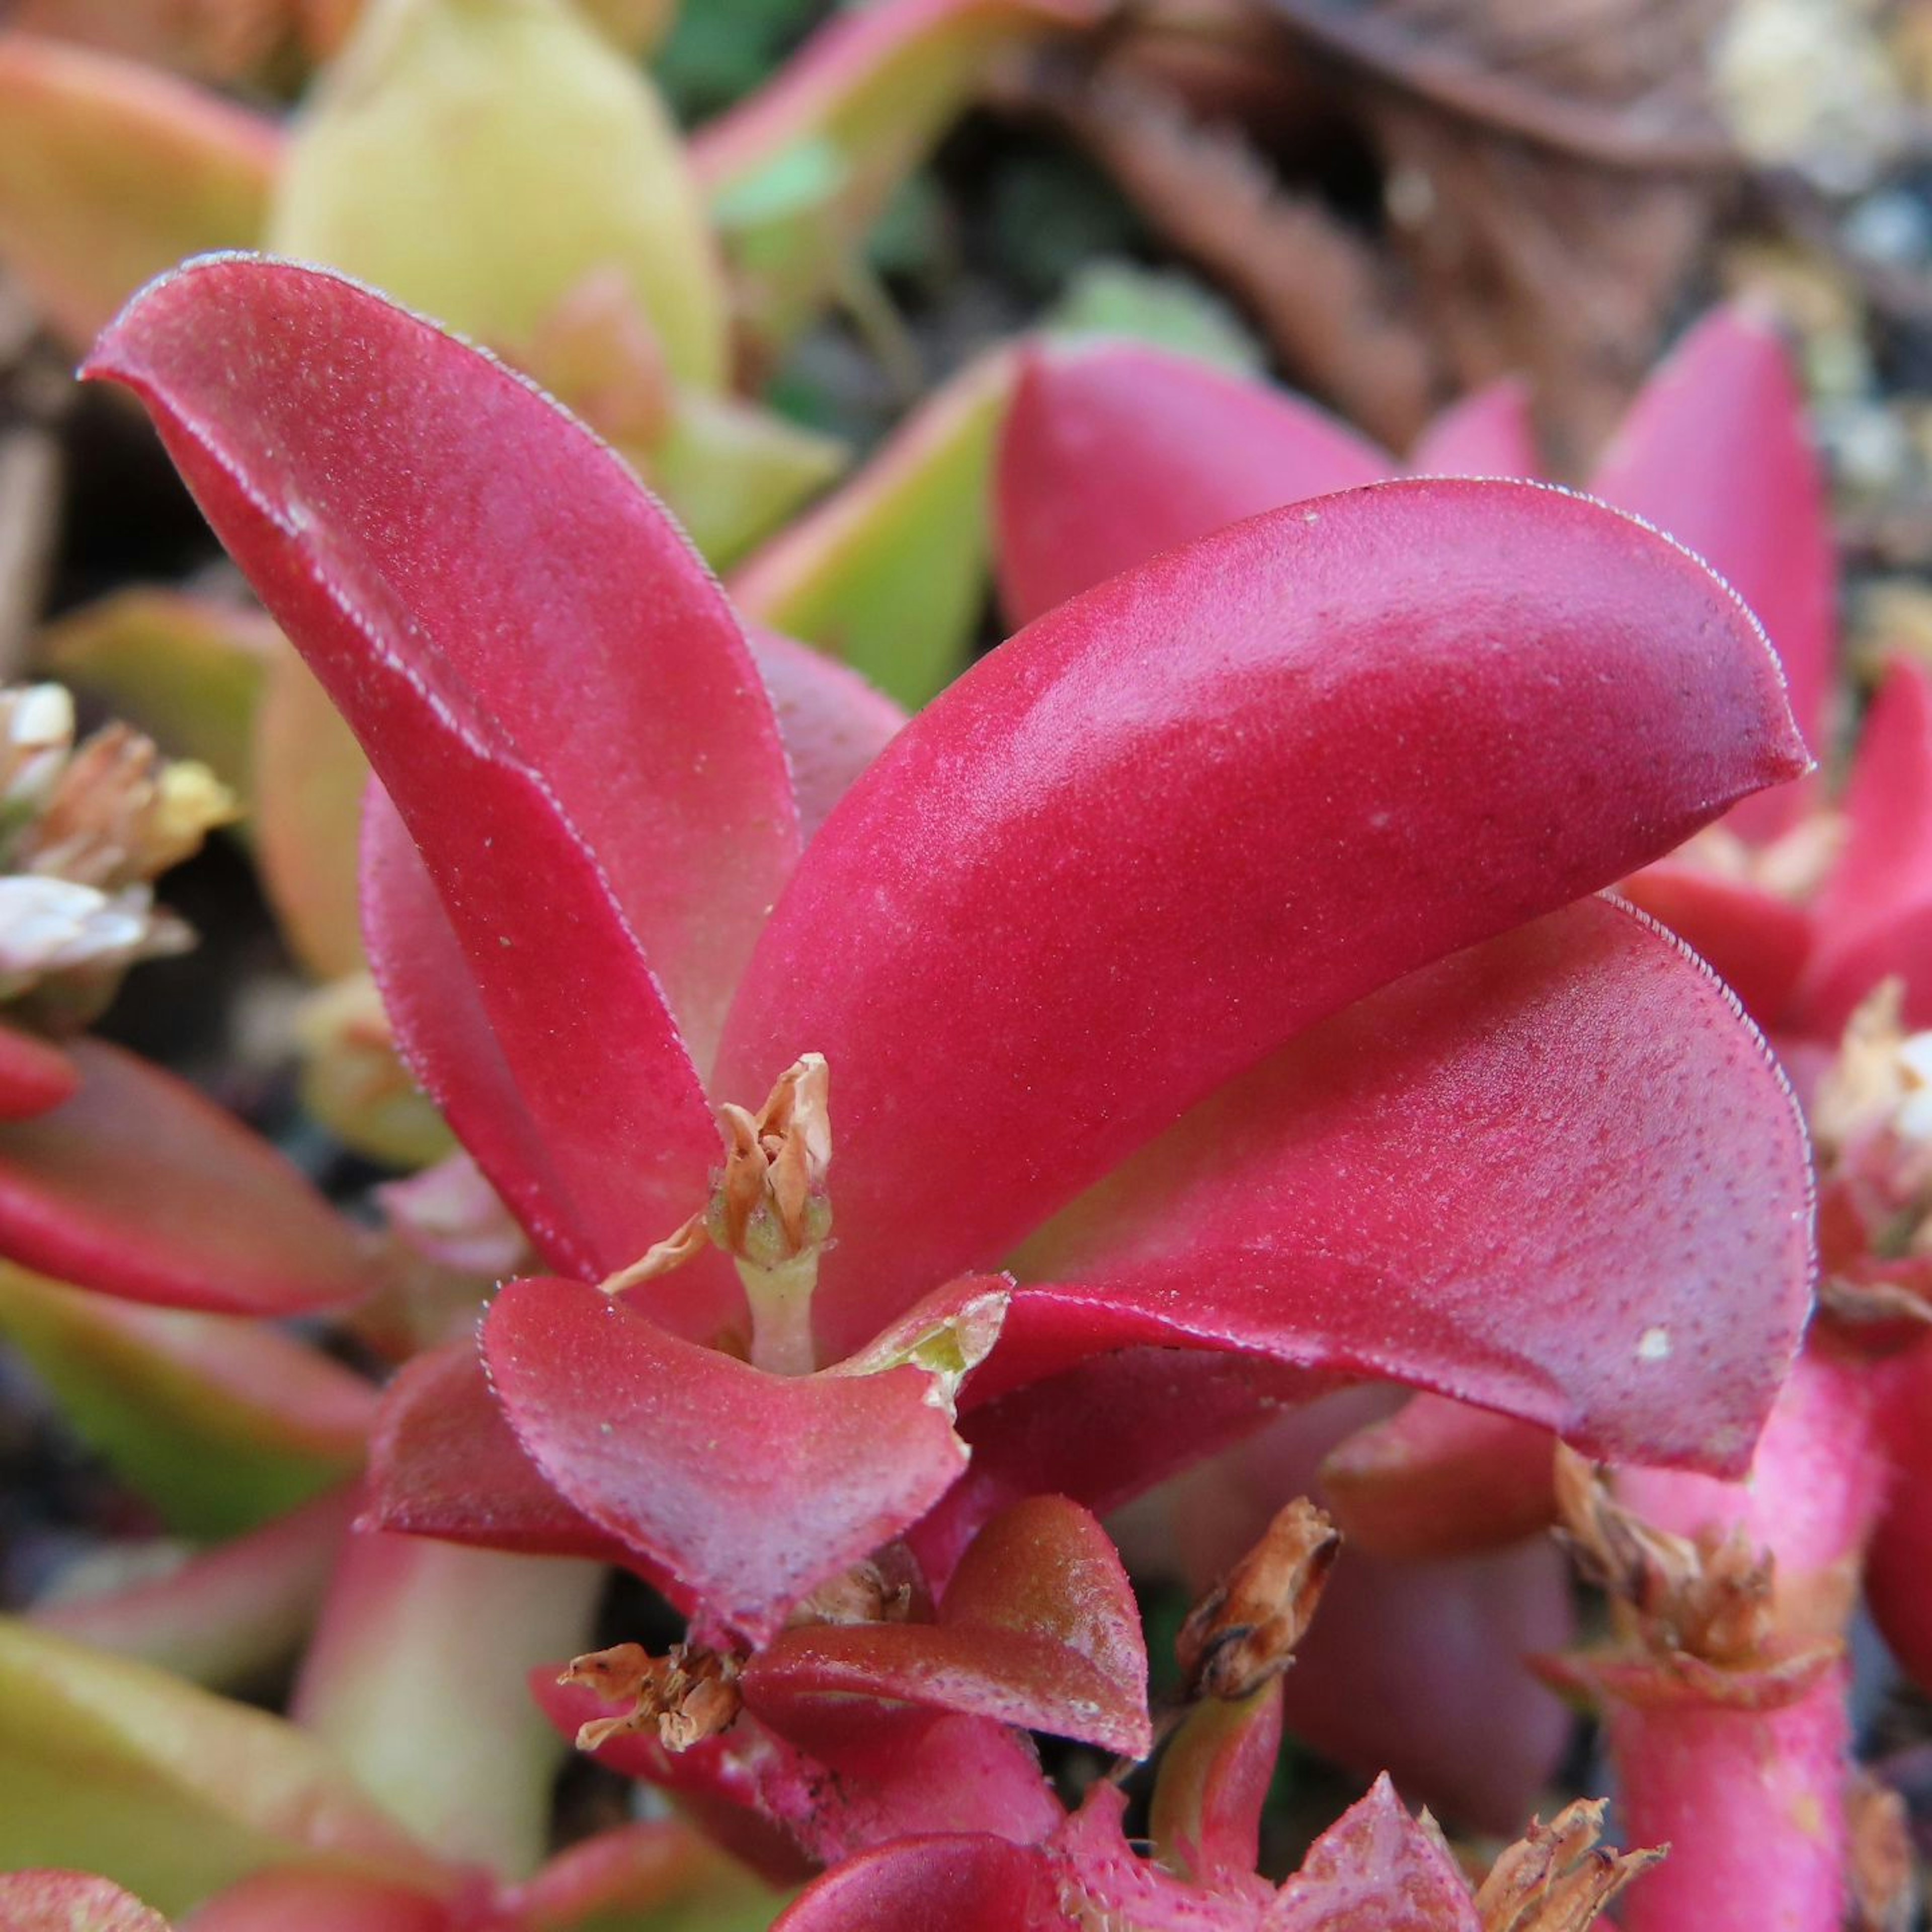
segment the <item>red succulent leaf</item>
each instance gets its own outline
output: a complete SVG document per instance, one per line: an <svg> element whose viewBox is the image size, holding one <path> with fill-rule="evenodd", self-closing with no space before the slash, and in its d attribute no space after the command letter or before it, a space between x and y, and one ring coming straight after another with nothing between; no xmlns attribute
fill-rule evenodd
<svg viewBox="0 0 1932 1932"><path fill-rule="evenodd" d="M868 1375L770 1376L725 1354L679 1340L596 1288L554 1280L512 1282L500 1292L484 1324L484 1360L520 1442L544 1475L586 1515L666 1575L672 1597L688 1609L695 1604L755 1640L772 1634L788 1605L914 1522L958 1477L966 1456L926 1370L904 1366Z"/></svg>
<svg viewBox="0 0 1932 1932"><path fill-rule="evenodd" d="M10 1932L170 1932L166 1920L108 1880L72 1870L26 1870L0 1874L0 1923Z"/></svg>
<svg viewBox="0 0 1932 1932"><path fill-rule="evenodd" d="M1077 1738L1130 1756L1144 1756L1153 1742L1146 1704L1147 1658L1133 1594L1114 1549L1096 1520L1078 1505L1060 1497L1036 1497L1002 1513L980 1532L953 1574L933 1624L810 1624L782 1633L752 1660L742 1678L746 1702L764 1720L809 1750L826 1718L842 1723L856 1700L910 1702Z"/></svg>
<svg viewBox="0 0 1932 1932"><path fill-rule="evenodd" d="M1175 1472L1252 1432L1286 1402L1302 1400L1322 1386L1316 1378L1241 1355L1107 1345L1111 1351L973 1408L980 1378L998 1373L1003 1351L999 1348L968 1388L960 1429L973 1454L967 1474L910 1537L928 1578L942 1583L982 1525L1012 1503L1042 1491L1068 1495L1102 1514L1134 1498ZM1027 1291L1016 1294L1012 1310L1024 1308Z"/></svg>
<svg viewBox="0 0 1932 1932"><path fill-rule="evenodd" d="M1368 1552L1411 1560L1466 1556L1502 1549L1552 1526L1556 1519L1552 1439L1546 1430L1509 1417L1424 1393L1414 1396L1395 1416L1354 1431L1324 1458L1320 1468L1324 1497L1354 1553Z"/></svg>
<svg viewBox="0 0 1932 1932"><path fill-rule="evenodd" d="M1284 1884L1267 1915L1268 1932L1481 1932L1481 1923L1468 1888L1442 1838L1411 1818L1385 1775L1312 1845L1298 1874Z"/></svg>
<svg viewBox="0 0 1932 1932"><path fill-rule="evenodd" d="M472 1338L466 1336L407 1364L386 1389L372 1443L365 1520L373 1526L495 1549L626 1562L629 1555L618 1540L569 1504L547 1482L519 1444L493 1394Z"/></svg>
<svg viewBox="0 0 1932 1932"><path fill-rule="evenodd" d="M915 1925L922 1932L1030 1932L1040 1926L1062 1924L1047 1863L1036 1851L988 1836L949 1834L902 1840L848 1862L814 1884L776 1920L772 1932L901 1932Z"/></svg>
<svg viewBox="0 0 1932 1932"><path fill-rule="evenodd" d="M662 1124L683 1152L652 1188L645 1174L608 1171L594 1137L566 1149L574 1189L566 1184L541 1116L530 1106L501 1049L436 888L406 828L379 786L371 786L365 808L362 854L363 908L371 965L406 1060L442 1106L478 1165L554 1268L580 1278L596 1279L635 1256L684 1218L709 1172L689 1142L697 1117L682 1108ZM719 1255L706 1252L680 1270L674 1284L648 1284L633 1294L675 1332L708 1338L742 1312L742 1298L734 1272ZM716 1160L716 1130L706 1122L704 1159Z"/></svg>
<svg viewBox="0 0 1932 1932"><path fill-rule="evenodd" d="M1715 310L1692 329L1637 398L1591 481L1594 493L1673 535L1726 577L1763 622L1784 668L1796 719L1808 744L1816 748L1828 739L1828 704L1836 671L1835 563L1820 461L1808 439L1803 396L1780 342L1766 324L1735 307ZM1746 833L1767 836L1786 826L1804 807L1803 795L1794 790L1746 806L1732 822Z"/></svg>
<svg viewBox="0 0 1932 1932"><path fill-rule="evenodd" d="M1810 911L1750 881L1716 875L1694 861L1667 858L1637 872L1618 885L1618 893L1682 938L1736 993L1746 1009L1761 1025L1775 1029L1787 1015L1812 948L1815 923Z"/></svg>
<svg viewBox="0 0 1932 1932"><path fill-rule="evenodd" d="M345 1305L362 1298L370 1285L359 1235L281 1155L184 1082L104 1042L81 1040L67 1050L80 1083L69 1100L29 1119L0 1121L0 1250L26 1265L69 1282L169 1306L278 1316Z"/></svg>
<svg viewBox="0 0 1932 1932"><path fill-rule="evenodd" d="M1456 475L1498 477L1536 477L1542 473L1526 386L1517 380L1505 378L1465 398L1436 417L1410 452L1407 467L1418 475Z"/></svg>
<svg viewBox="0 0 1932 1932"><path fill-rule="evenodd" d="M944 1828L986 1832L1019 1844L1045 1838L1063 1816L1027 1738L993 1720L908 1710L824 1732L817 1753L802 1751L746 1714L729 1731L673 1754L650 1732L617 1733L596 1750L600 1764L663 1787L719 1842L780 1882L799 1876L801 1868L848 1858L883 1843ZM594 1695L538 1676L532 1688L552 1721L568 1734L608 1709Z"/></svg>
<svg viewBox="0 0 1932 1932"><path fill-rule="evenodd" d="M904 710L854 671L809 646L760 626L748 632L748 641L770 695L790 764L802 837L809 839L841 798L907 721Z"/></svg>
<svg viewBox="0 0 1932 1932"><path fill-rule="evenodd" d="M1091 1352L1108 1341L1241 1348L1295 1365L1421 1384L1558 1430L1603 1454L1739 1471L1792 1358L1808 1306L1812 1258L1807 1142L1787 1087L1723 987L1672 940L1612 900L1595 899L1427 968L1326 1022L1213 1097L1035 1238L1016 1264L1022 1277L1054 1280L1016 1297L998 1360Z"/></svg>
<svg viewBox="0 0 1932 1932"><path fill-rule="evenodd" d="M207 259L150 286L105 333L87 368L136 389L216 527L350 721L439 877L460 926L496 925L452 872L490 826L464 833L460 820L488 816L485 790L518 790L496 764L542 773L542 800L519 802L514 819L563 820L589 847L700 1062L764 914L796 854L796 823L778 730L737 624L710 572L627 468L586 431L512 373L355 284L314 268L236 257ZM606 922L586 888L550 908L532 877L531 914ZM565 931L546 922L506 933L512 946L542 940L553 991ZM438 799L435 785L474 766L475 788ZM500 934L465 930L473 961ZM492 876L500 893L511 861L499 851Z"/></svg>
<svg viewBox="0 0 1932 1932"><path fill-rule="evenodd" d="M1026 623L1076 594L1172 548L1204 537L1229 524L1294 501L1381 481L1400 472L1400 461L1313 404L1214 368L1195 358L1136 344L1106 342L1049 346L1027 357L1004 427L997 461L994 503L1002 603L1013 623Z"/></svg>
<svg viewBox="0 0 1932 1932"><path fill-rule="evenodd" d="M850 1348L905 1302L964 1267L981 1266L1216 1088L1294 1034L1404 973L1589 892L1671 847L1744 791L1802 768L1774 662L1741 606L1694 560L1600 506L1528 484L1448 482L1394 484L1257 517L1064 604L971 670L899 735L814 841L762 939L729 1022L719 1090L758 1094L802 1050L824 1052L839 1081L838 1244L825 1256L815 1310L831 1352ZM1292 838L1230 830L1292 826Z"/></svg>
<svg viewBox="0 0 1932 1932"><path fill-rule="evenodd" d="M72 1061L58 1046L0 1022L0 1120L28 1118L47 1112L70 1097L78 1088L80 1076Z"/></svg>
<svg viewBox="0 0 1932 1932"><path fill-rule="evenodd" d="M1815 951L1797 998L1798 1020L1809 1031L1835 1035L1858 1002L1883 978L1896 973L1906 979L1907 1023L1917 1027L1932 1022L1932 670L1902 657L1892 664L1865 720L1843 804L1848 827L1844 850L1816 904Z"/></svg>

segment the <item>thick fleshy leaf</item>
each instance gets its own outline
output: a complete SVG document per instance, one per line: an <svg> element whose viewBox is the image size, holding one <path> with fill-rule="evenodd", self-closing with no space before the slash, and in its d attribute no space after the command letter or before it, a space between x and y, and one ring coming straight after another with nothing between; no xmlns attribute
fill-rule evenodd
<svg viewBox="0 0 1932 1932"><path fill-rule="evenodd" d="M1743 792L1800 766L1774 664L1742 608L1694 560L1600 506L1526 484L1396 483L1257 518L1064 604L982 662L900 734L815 839L766 929L732 1016L718 1090L759 1096L801 1052L825 1054L838 1094L838 1244L824 1257L816 1308L834 1352L947 1276L987 1261L1208 1093L1299 1030L1397 976L1604 885L1673 845Z"/></svg>
<svg viewBox="0 0 1932 1932"><path fill-rule="evenodd" d="M68 614L42 632L36 645L37 660L47 671L142 729L170 754L199 759L244 800L254 797L253 724L268 670L286 647L270 620L252 606L187 592L142 586L118 592Z"/></svg>
<svg viewBox="0 0 1932 1932"><path fill-rule="evenodd" d="M1368 1794L1315 1842L1298 1874L1285 1883L1268 1913L1268 1932L1350 1932L1373 1927L1376 1932L1480 1932L1481 1922L1468 1887L1441 1836L1424 1828L1404 1809L1386 1774L1378 1778Z"/></svg>
<svg viewBox="0 0 1932 1932"><path fill-rule="evenodd" d="M1834 1036L1858 1003L1885 977L1897 973L1906 980L1907 1022L1921 1027L1932 1020L1932 670L1902 657L1891 665L1865 721L1844 802L1848 830L1842 854L1816 904L1816 946L1798 998L1798 1019L1810 1032Z"/></svg>
<svg viewBox="0 0 1932 1932"><path fill-rule="evenodd" d="M760 337L781 343L838 283L896 187L920 163L976 90L989 64L1012 49L1052 32L1093 25L1106 15L1106 0L886 0L830 20L770 82L694 137L692 154L746 291L746 307Z"/></svg>
<svg viewBox="0 0 1932 1932"><path fill-rule="evenodd" d="M995 482L996 547L1002 602L1012 622L1024 624L1078 592L1169 549L1283 504L1384 480L1401 472L1400 460L1310 403L1179 354L1124 341L1053 345L1026 358L1001 435Z"/></svg>
<svg viewBox="0 0 1932 1932"><path fill-rule="evenodd" d="M702 388L723 387L728 356L728 299L719 261L676 130L645 72L598 34L572 7L510 0L416 0L409 7L371 6L308 104L279 172L266 244L280 253L344 269L490 346L512 355L554 307L593 273L616 272L643 310L673 376Z"/></svg>
<svg viewBox="0 0 1932 1932"><path fill-rule="evenodd" d="M371 1447L367 1520L373 1526L460 1544L540 1555L590 1557L610 1563L625 1560L622 1544L572 1507L548 1484L522 1449L492 1394L473 1339L466 1335L407 1364L386 1390Z"/></svg>
<svg viewBox="0 0 1932 1932"><path fill-rule="evenodd" d="M1618 892L1684 939L1732 989L1759 1024L1775 1030L1785 1021L1812 950L1816 923L1810 911L1750 882L1714 874L1692 859L1665 858L1618 883Z"/></svg>
<svg viewBox="0 0 1932 1932"><path fill-rule="evenodd" d="M1030 1932L1054 1905L1050 1868L1038 1852L991 1836L961 1834L903 1840L846 1862L809 1887L776 1922L772 1932L901 1932L915 1925L925 1932Z"/></svg>
<svg viewBox="0 0 1932 1932"><path fill-rule="evenodd" d="M142 282L203 250L251 244L260 236L280 140L273 123L142 65L19 32L0 33L0 251L71 346L81 350Z"/></svg>
<svg viewBox="0 0 1932 1932"><path fill-rule="evenodd" d="M906 722L904 710L839 662L778 633L755 627L748 634L752 652L770 696L790 765L802 837L810 839L832 809Z"/></svg>
<svg viewBox="0 0 1932 1932"><path fill-rule="evenodd" d="M796 829L779 737L735 619L690 548L614 456L508 371L368 291L319 271L234 258L200 263L149 290L104 337L88 372L128 382L147 402L203 506L352 724L440 880L512 1061L536 1050L509 1017L541 977L546 1061L566 1059L557 1013L583 1004L608 1018L596 1088L614 1098L616 1043L664 1032L649 1018L654 970L700 1064L759 924L796 853ZM572 934L597 938L596 975L579 1000L568 992ZM513 833L536 879L519 878L518 917L502 904L517 867ZM683 1104L670 1067L657 1073L660 1114ZM587 857L569 852L575 832L609 879L607 892Z"/></svg>
<svg viewBox="0 0 1932 1932"><path fill-rule="evenodd" d="M1553 1442L1547 1431L1504 1416L1435 1396L1419 1394L1393 1417L1352 1432L1322 1462L1324 1495L1352 1550L1410 1561L1469 1556L1502 1549L1550 1527L1556 1517Z"/></svg>
<svg viewBox="0 0 1932 1932"><path fill-rule="evenodd" d="M742 1679L746 1702L762 1719L808 1750L826 1718L848 1723L855 1702L903 1702L974 1715L1084 1740L1129 1756L1145 1756L1153 1741L1146 1706L1147 1658L1132 1591L1106 1532L1088 1512L1063 1498L1036 1497L1006 1510L982 1529L952 1576L934 1624L809 1624L781 1634L754 1658Z"/></svg>
<svg viewBox="0 0 1932 1932"><path fill-rule="evenodd" d="M55 1870L25 1870L0 1874L0 1922L10 1932L170 1932L162 1916L110 1881L83 1873Z"/></svg>
<svg viewBox="0 0 1932 1932"><path fill-rule="evenodd" d="M1666 935L1612 900L1592 899L1416 974L1317 1028L1217 1094L1029 1244L1017 1271L1084 1288L1016 1297L1001 1346L1026 1354L1118 1340L1241 1347L1306 1367L1418 1384L1559 1430L1602 1455L1740 1471L1790 1361L1808 1310L1813 1263L1808 1144L1788 1087L1724 988Z"/></svg>
<svg viewBox="0 0 1932 1932"><path fill-rule="evenodd" d="M262 878L290 944L302 964L319 978L332 979L358 970L364 963L358 910L357 856L363 796L368 784L368 766L352 735L308 668L285 646L268 668L252 736L249 768L254 774L257 850Z"/></svg>
<svg viewBox="0 0 1932 1932"><path fill-rule="evenodd" d="M104 1589L71 1594L68 1578L61 1577L59 1594L38 1601L30 1613L33 1622L81 1642L148 1663L212 1690L239 1691L258 1688L294 1656L309 1630L334 1566L356 1502L352 1487L334 1490L248 1534L188 1556L176 1568Z"/></svg>
<svg viewBox="0 0 1932 1932"><path fill-rule="evenodd" d="M0 1120L26 1118L46 1112L70 1098L77 1089L80 1076L77 1069L58 1046L0 1022Z"/></svg>
<svg viewBox="0 0 1932 1932"><path fill-rule="evenodd" d="M328 1744L365 1790L418 1838L454 1862L484 1863L506 1876L523 1876L535 1869L548 1844L551 1792L561 1742L526 1696L526 1673L542 1660L580 1650L587 1642L604 1573L592 1564L467 1549L371 1530L357 1531L338 1564L290 1708L292 1719Z"/></svg>
<svg viewBox="0 0 1932 1932"><path fill-rule="evenodd" d="M1534 478L1543 473L1526 385L1505 379L1465 398L1436 417L1409 452L1407 466L1416 474Z"/></svg>
<svg viewBox="0 0 1932 1932"><path fill-rule="evenodd" d="M472 1922L472 1913L418 1887L351 1872L284 1868L259 1872L224 1890L195 1911L181 1932L454 1932Z"/></svg>
<svg viewBox="0 0 1932 1932"><path fill-rule="evenodd" d="M584 1514L669 1576L675 1597L687 1606L696 1603L754 1639L770 1634L790 1604L916 1521L958 1476L966 1456L924 1370L904 1366L869 1375L771 1376L730 1356L679 1340L596 1289L560 1280L512 1282L500 1292L484 1324L485 1361L519 1440L546 1477Z"/></svg>
<svg viewBox="0 0 1932 1932"><path fill-rule="evenodd" d="M344 1305L360 1298L370 1285L358 1234L283 1156L183 1082L104 1042L88 1040L68 1048L82 1082L73 1098L34 1119L0 1123L0 1252L50 1276L134 1300L215 1311L279 1315Z"/></svg>
<svg viewBox="0 0 1932 1932"><path fill-rule="evenodd" d="M970 365L920 404L848 484L753 556L732 578L733 599L750 616L833 653L908 706L922 704L962 669L985 604L989 538L987 500L995 432L1013 382L1016 358L1010 350L996 350Z"/></svg>
<svg viewBox="0 0 1932 1932"><path fill-rule="evenodd" d="M1590 487L1604 500L1642 517L1692 548L1732 583L1764 625L1784 667L1794 716L1808 746L1820 752L1828 746L1828 702L1836 671L1835 566L1820 463L1808 437L1803 398L1784 350L1771 326L1739 308L1717 310L1694 328L1644 388L1596 469ZM1796 791L1748 806L1733 822L1745 833L1767 836L1790 824L1805 802Z"/></svg>
<svg viewBox="0 0 1932 1932"><path fill-rule="evenodd" d="M238 1317L133 1306L0 1264L0 1335L31 1364L56 1398L65 1420L182 1534L208 1538L230 1535L269 1520L338 1481L359 1464L376 1412L376 1391L358 1376L279 1329Z"/></svg>
<svg viewBox="0 0 1932 1932"><path fill-rule="evenodd" d="M314 1861L355 1865L418 1879L432 1891L447 1888L448 1872L411 1843L352 1784L317 1742L278 1718L212 1695L162 1672L10 1620L0 1620L0 1864L82 1863L173 1913L264 1864Z"/></svg>

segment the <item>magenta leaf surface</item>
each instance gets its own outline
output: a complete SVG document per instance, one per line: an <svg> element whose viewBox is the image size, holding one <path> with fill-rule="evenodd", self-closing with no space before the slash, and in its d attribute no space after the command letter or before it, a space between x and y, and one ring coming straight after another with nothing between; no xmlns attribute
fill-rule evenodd
<svg viewBox="0 0 1932 1932"><path fill-rule="evenodd" d="M560 1280L512 1282L500 1293L484 1325L485 1360L520 1442L546 1477L584 1514L664 1573L687 1608L694 1600L754 1640L770 1634L790 1604L914 1522L958 1478L966 1456L944 1412L928 1400L933 1379L922 1370L900 1366L872 1375L769 1376L728 1354L680 1340L596 1289Z"/></svg>
<svg viewBox="0 0 1932 1932"><path fill-rule="evenodd" d="M50 1110L73 1095L79 1084L78 1072L60 1048L12 1026L0 1024L0 1120L28 1118Z"/></svg>
<svg viewBox="0 0 1932 1932"><path fill-rule="evenodd" d="M1023 1251L1018 1271L1070 1286L1016 1296L1003 1347L1045 1354L1060 1324L1067 1354L1089 1352L1111 1328L1122 1341L1218 1342L1316 1368L1417 1384L1547 1425L1604 1455L1740 1470L1792 1357L1808 1307L1812 1250L1806 1142L1790 1091L1720 986L1666 936L1610 900L1588 901L1408 977L1315 1029L1225 1090L1124 1166Z"/></svg>
<svg viewBox="0 0 1932 1932"><path fill-rule="evenodd" d="M284 1315L344 1305L361 1298L371 1286L358 1234L278 1152L183 1082L104 1042L81 1040L67 1049L80 1082L71 1099L32 1118L0 1122L0 1246L14 1260L62 1280L165 1306L248 1314Z"/></svg>
<svg viewBox="0 0 1932 1932"><path fill-rule="evenodd" d="M1828 734L1827 705L1836 671L1835 566L1820 461L1809 441L1803 395L1781 345L1770 327L1736 308L1718 309L1695 327L1642 390L1591 481L1592 490L1606 500L1642 516L1696 551L1730 581L1763 623L1785 668L1794 716L1809 746L1822 749ZM1796 791L1748 805L1736 821L1740 830L1763 836L1784 829L1804 805Z"/></svg>
<svg viewBox="0 0 1932 1932"><path fill-rule="evenodd" d="M800 1052L826 1054L838 1092L838 1245L826 1256L817 1305L822 1340L838 1353L940 1280L995 1261L1004 1247L1221 1084L1305 1028L1400 974L1598 888L1671 847L1745 790L1802 768L1774 661L1736 600L1694 560L1601 507L1526 484L1398 483L1256 518L1064 604L977 665L899 734L816 838L768 926L728 1024L720 1090L760 1094Z"/></svg>
<svg viewBox="0 0 1932 1932"><path fill-rule="evenodd" d="M1290 502L1384 480L1402 470L1397 459L1311 404L1214 369L1190 357L1136 344L1107 342L1044 349L1027 358L1004 423L997 462L994 502L1002 603L1012 622L1023 625L1072 596L1165 550Z"/></svg>
<svg viewBox="0 0 1932 1932"><path fill-rule="evenodd" d="M826 1714L842 1718L854 1699L903 1701L1082 1738L1114 1751L1138 1757L1152 1745L1146 1702L1147 1658L1134 1597L1117 1554L1095 1518L1065 1498L1037 1497L1006 1510L982 1529L952 1577L934 1624L811 1624L781 1634L754 1658L745 1673L745 1697L763 1720L809 1749Z"/></svg>

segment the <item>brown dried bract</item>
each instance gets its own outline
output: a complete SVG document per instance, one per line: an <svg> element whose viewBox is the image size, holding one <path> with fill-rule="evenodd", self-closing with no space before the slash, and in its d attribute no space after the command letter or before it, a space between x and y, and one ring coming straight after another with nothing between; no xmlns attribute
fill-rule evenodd
<svg viewBox="0 0 1932 1932"><path fill-rule="evenodd" d="M1534 1818L1525 1838L1501 1854L1474 1900L1484 1932L1588 1932L1598 1916L1635 1877L1666 1856L1668 1846L1625 1853L1600 1844L1606 1802L1586 1799L1571 1804L1548 1826Z"/></svg>
<svg viewBox="0 0 1932 1932"><path fill-rule="evenodd" d="M1906 1806L1898 1792L1863 1773L1855 1775L1846 1796L1852 1912L1849 1922L1854 1932L1906 1932L1918 1922L1918 1888Z"/></svg>
<svg viewBox="0 0 1932 1932"><path fill-rule="evenodd" d="M726 1730L736 1720L742 1701L737 1686L742 1660L694 1646L676 1645L662 1658L655 1658L634 1642L576 1658L558 1678L560 1684L586 1688L609 1701L632 1700L633 1708L620 1715L588 1720L579 1728L575 1741L578 1750L594 1751L614 1736L655 1731L663 1748L675 1754Z"/></svg>
<svg viewBox="0 0 1932 1932"><path fill-rule="evenodd" d="M1177 1654L1191 1695L1232 1700L1245 1697L1288 1667L1295 1648L1312 1621L1342 1539L1328 1514L1305 1497L1292 1502L1276 1515L1260 1543L1194 1607L1177 1639Z"/></svg>
<svg viewBox="0 0 1932 1932"><path fill-rule="evenodd" d="M634 1264L602 1281L604 1292L613 1294L676 1268L710 1242L740 1262L766 1271L784 1267L822 1246L830 1234L832 1216L826 1178L832 1154L828 1065L823 1055L808 1053L782 1075L758 1114L729 1102L718 1108L726 1156L708 1204Z"/></svg>
<svg viewBox="0 0 1932 1932"><path fill-rule="evenodd" d="M879 1564L868 1558L820 1586L796 1605L787 1618L787 1628L814 1625L849 1626L880 1623L901 1623L908 1621L913 1606L914 1588L910 1576L890 1579Z"/></svg>
<svg viewBox="0 0 1932 1932"><path fill-rule="evenodd" d="M1688 1539L1649 1525L1613 1498L1600 1468L1559 1445L1555 1465L1561 1531L1587 1578L1610 1594L1634 1617L1641 1640L1654 1652L1684 1654L1720 1666L1738 1669L1764 1661L1773 1633L1773 1561L1768 1552L1754 1550L1739 1528Z"/></svg>

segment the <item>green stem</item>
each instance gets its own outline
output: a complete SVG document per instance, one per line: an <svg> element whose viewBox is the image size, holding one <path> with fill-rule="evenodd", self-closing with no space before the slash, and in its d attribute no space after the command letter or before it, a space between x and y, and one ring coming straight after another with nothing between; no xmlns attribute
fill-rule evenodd
<svg viewBox="0 0 1932 1932"><path fill-rule="evenodd" d="M796 1258L768 1270L740 1261L738 1266L754 1317L751 1358L753 1366L770 1373L788 1376L808 1375L817 1367L812 1324L812 1301L817 1276L817 1250L810 1247Z"/></svg>

